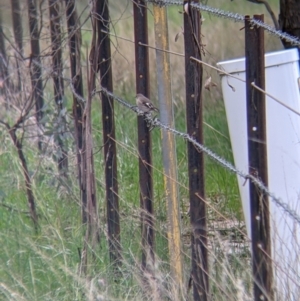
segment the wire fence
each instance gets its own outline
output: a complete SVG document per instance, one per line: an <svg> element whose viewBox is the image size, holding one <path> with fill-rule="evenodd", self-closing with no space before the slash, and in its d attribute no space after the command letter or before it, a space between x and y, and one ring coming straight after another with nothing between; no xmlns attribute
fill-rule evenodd
<svg viewBox="0 0 300 301"><path fill-rule="evenodd" d="M251 257L250 246L251 241L247 237L243 224L236 221L234 214L230 217L221 210L210 198L196 194L197 198L206 205L209 213L208 230L208 244L205 246L209 254L209 276L212 295L221 300L250 300L252 296L251 290L253 281L253 276L249 268L249 262ZM245 184L250 181L262 193L269 196L271 202L281 209L282 220L289 218L293 221L293 225L286 230L291 237L300 224L300 214L290 206L287 200L279 198L256 175L239 170L233 164L193 137L186 132L178 130L174 127L164 123L158 118L140 111L137 106L130 103L109 90L97 80L95 89L90 93L93 99L100 95L105 95L109 104L116 102L129 111L133 111L147 126L146 132L152 132L158 129L169 132L181 141L186 141L193 145L199 154L204 154L209 158L227 171L243 179ZM121 259L127 268L118 267L126 283L129 269L134 276L141 287L145 287L145 277L148 282L146 288L155 293L149 299L158 300L162 296L174 300L177 293L173 294L169 291L175 292L178 284L168 273L172 268L165 258L159 263L147 261L142 270L136 269L140 262L130 248L121 250L118 240L112 240L110 231L106 226L107 221L105 217L103 224L99 226L107 239L110 247L115 246L118 251L117 257L122 253ZM163 258L166 247L160 241L171 239L168 230L168 222L160 221L159 212L151 214L142 208L136 210L133 205L129 214L119 211L123 234L128 231L128 241L122 242L122 249L126 244L130 244L133 237L139 229L140 218L143 214L145 225L145 234L148 240L151 226L156 233L160 233L159 242L165 248L161 253ZM115 137L108 137L119 147L117 148L130 157L130 161L140 161L148 172L151 169L162 177L168 177L163 169L150 162L144 161L137 147L131 147L126 143ZM182 8L187 11L204 11L219 18L225 18L235 22L245 22L245 17L239 14L225 11L199 3L190 2L188 7ZM293 268L288 261L286 267L279 264L281 253L276 250L276 256L271 258L272 263L276 268L278 273L290 280L297 288L299 285L299 278L297 268L297 259ZM75 79L78 74L78 65L74 77L70 78L65 74L62 78L67 83L78 106L84 109L91 99L78 92ZM250 18L250 23L261 28L279 38L290 42L294 45L300 45L299 39L275 29L263 22ZM193 226L189 223L181 234L184 244L181 251L187 261L191 261L190 249L192 244ZM117 190L109 187L111 194L118 197L124 209L136 196L125 197L124 192L129 187L121 187L123 181L118 181L121 189ZM158 48L147 43L124 38L126 42L135 43L136 47L151 48L171 55L184 57L184 54ZM183 294L188 300L193 280L190 274L190 268L185 266L184 271L185 280ZM142 2L146 5L150 3L159 7L178 6L184 7L181 1L167 1L147 0ZM44 70L44 80L49 78L52 73L52 67L50 63L46 64L44 60L38 64L34 59L31 63L36 64ZM185 191L184 197L190 192L188 186L182 183L176 178L168 178L179 188ZM214 69L221 74L227 73L209 64L194 57L189 58L198 64L202 64ZM283 253L286 254L288 247L281 235L275 233L273 238L279 238L277 242L282 244ZM112 34L106 24L101 32L106 36L110 35L122 39L121 35ZM103 146L100 142L101 146L93 145L91 156L95 156ZM155 250L148 250L141 242L137 242L146 256ZM101 175L96 181L102 188L107 186ZM257 86L253 83L254 88L268 95L277 101L283 103ZM299 115L297 110L285 105L287 109ZM192 214L187 210L181 210L182 216ZM165 196L158 195L158 202L163 202ZM104 155L102 163L106 165L108 155ZM226 240L221 239L221 232L226 232ZM69 32L72 38L78 26ZM40 161L50 153L46 151L41 157ZM97 15L98 20L110 19ZM101 129L95 133L99 136L103 134ZM126 131L116 126L116 131ZM80 148L79 155L86 152ZM160 270L160 265L169 267ZM84 119L88 111L83 110ZM91 282L91 289L97 291ZM118 112L124 113L122 109L117 108ZM241 250L240 239L244 242ZM295 241L295 249L300 248ZM152 221L146 219L151 215ZM181 216L183 224L186 219ZM79 279L76 274L75 283ZM70 150L69 158L73 157ZM104 211L105 205L99 210ZM122 49L116 50L122 54ZM79 174L84 170L79 168ZM130 223L135 225L129 228ZM151 174L151 179L156 180ZM115 209L112 205L111 212ZM230 239L231 245L227 246ZM109 117L103 115L104 119ZM131 179L129 185L133 184ZM24 131L28 130L24 126ZM107 146L106 142L102 143ZM139 279L140 275L143 280Z"/></svg>
<svg viewBox="0 0 300 301"><path fill-rule="evenodd" d="M278 198L267 188L261 180L251 174L247 174L235 168L232 164L221 157L208 148L196 141L191 136L186 133L181 132L171 127L160 122L158 118L152 118L151 114L145 115L145 119L149 127L152 129L157 127L168 131L179 137L192 143L198 150L203 152L219 164L229 171L241 177L245 180L249 180L253 182L261 191L268 195L275 204L281 208L300 225L300 217L294 209L290 208L289 204ZM139 115L144 116L144 112L140 111L135 105L132 105L124 100L108 91L104 88L100 91L102 91L127 108Z"/></svg>
<svg viewBox="0 0 300 301"><path fill-rule="evenodd" d="M236 169L233 165L216 154L202 144L198 142L186 133L181 132L169 126L162 123L156 118L152 119L150 115L146 115L145 119L148 125L151 129L157 127L170 132L175 135L193 144L195 148L204 153L226 169L236 174L241 177L246 181L252 182L258 189L261 193L269 196L271 201L275 204L295 222L299 225L300 218L296 210L292 209L290 205L274 195L258 177L252 174L248 174ZM245 17L241 15L228 12L197 3L186 3L184 7L185 14L190 14L190 8L193 10L205 11L218 17L222 17L230 19L236 22L245 22ZM294 45L299 45L299 39L275 29L267 24L259 20L253 18L249 18L249 23L263 29L269 33L273 34L279 38L290 42ZM295 284L297 283L296 271L288 273L286 269L289 262L285 267L282 263L278 265L276 261L280 257L280 253L278 253L278 248L272 250L275 253L273 259L269 258L272 262L276 270L276 283L279 284L278 274L282 273ZM105 94L109 94L113 98L138 114L141 114L136 107L129 104L112 94L107 90L103 90ZM145 1L161 7L171 5L183 6L181 2L171 1ZM295 113L299 112L289 107L275 97L270 96L279 103ZM272 233L273 239L283 243L283 236ZM255 83L251 86L258 90L262 90L261 88L256 86ZM277 229L272 219L272 228ZM262 242L260 245L262 252L263 250L262 245L266 242ZM282 253L288 252L282 248ZM264 94L268 95L267 91L263 91ZM271 294L269 291L265 295ZM286 295L290 295L289 291ZM261 298L259 294L257 298ZM263 254L268 257L268 254ZM150 45L143 45L147 47ZM168 52L172 55L174 53ZM255 285L261 285L256 283L255 283ZM296 239L297 234L294 238Z"/></svg>

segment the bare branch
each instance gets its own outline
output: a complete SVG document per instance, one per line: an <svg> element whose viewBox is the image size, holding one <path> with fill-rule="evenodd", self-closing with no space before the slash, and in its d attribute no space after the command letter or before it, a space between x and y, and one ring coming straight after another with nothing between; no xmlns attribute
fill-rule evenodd
<svg viewBox="0 0 300 301"><path fill-rule="evenodd" d="M278 30L279 30L279 26L278 21L270 5L267 0L247 0L247 1L257 4L264 4L267 10L271 17L274 24L275 29Z"/></svg>

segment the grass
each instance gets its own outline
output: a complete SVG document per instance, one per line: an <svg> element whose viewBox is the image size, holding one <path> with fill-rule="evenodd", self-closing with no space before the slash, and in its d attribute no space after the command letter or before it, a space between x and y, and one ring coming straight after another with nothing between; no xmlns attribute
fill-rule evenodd
<svg viewBox="0 0 300 301"><path fill-rule="evenodd" d="M2 294L10 290L25 300L85 300L89 289L105 296L120 296L130 288L127 297L131 300L138 300L141 293L141 288L137 278L139 274L140 248L139 200L136 119L134 114L116 104L116 116L123 116L116 119L116 130L118 145L118 172L121 222L121 235L125 266L121 269L122 279L118 286L108 284L110 276L108 252L105 237L106 233L105 224L106 220L101 127L101 112L97 101L94 106L93 114L95 163L97 178L97 192L102 233L102 242L93 264L89 269L92 278L89 283L77 275L84 230L81 225L79 197L76 179L72 174L76 172L76 166L71 166L71 183L66 187L62 186L57 175L55 163L49 158L36 163L36 152L35 147L25 142L26 155L31 171L38 170L34 183L34 189L41 226L38 235L33 232L30 218L22 211L28 211L23 180L18 160L12 146L6 142L7 152L1 155L0 186L3 193L2 202L17 210L11 210L1 207L1 240L4 246L0 256L1 267L0 280L9 289L1 288ZM166 236L167 219L162 171L160 133L158 129L153 129L153 163L154 203L156 215L156 254L159 264L159 272L168 278L168 244ZM206 187L208 200L226 215L240 217L240 206L235 176L230 175L213 161L206 159ZM216 151L220 151L228 159L232 159L227 150L230 146L222 102L220 102L218 112L211 106L206 107L205 120L214 130L205 126L205 144ZM180 195L183 218L183 225L189 225L187 212L188 202L188 186L186 156L186 142L177 138L178 176L180 185ZM178 128L184 128L185 118L182 108L176 119ZM95 284L99 279L109 285L107 290ZM187 248L186 260L189 261L189 252ZM70 151L70 157L75 156Z"/></svg>
<svg viewBox="0 0 300 301"><path fill-rule="evenodd" d="M140 231L137 140L137 123L135 114L116 104L116 130L121 232L121 241L124 259L120 272L122 277L114 283L108 254L105 205L104 168L101 111L100 100L94 100L92 115L97 193L101 231L101 244L95 252L88 268L88 278L78 272L80 264L80 254L82 250L84 229L81 223L79 193L76 175L76 163L73 144L69 144L70 178L66 184L59 178L50 148L47 156L37 156L36 145L29 139L24 141L24 148L30 171L33 176L33 188L38 210L40 225L39 232L35 233L28 215L28 209L23 178L19 160L7 134L1 127L0 166L0 240L2 248L0 254L0 300L143 300L140 270ZM210 263L212 274L212 282L211 287L215 300L237 300L242 295L244 299L251 289L251 280L247 251L231 257L223 249L224 245L223 240L229 241L228 234L222 235L212 231L214 237L211 241ZM167 222L161 151L161 133L155 128L152 132L153 146L153 172L156 242L156 263L154 267L157 277L157 284L164 299L172 299L171 288L174 284L170 274L168 258L168 242L166 236ZM235 174L231 174L209 158L205 157L205 181L207 201L210 205L208 218L208 224L211 229L213 221L223 220L216 210L229 220L242 220L241 208ZM203 27L207 52L205 60L212 63L225 58L243 55L242 34L237 25L227 20L221 20L204 14L206 20ZM204 91L204 133L205 145L227 160L233 162L223 101L220 89L216 88L213 92ZM134 68L133 45L120 39L112 41L118 46L118 50L113 48L113 66L115 89L116 94L131 102L134 98ZM186 143L182 138L176 138L176 147L178 167L178 176L183 232L184 275L186 283L190 274L190 250L189 246L190 232L188 208L188 187ZM183 58L172 56L172 81L176 126L178 130L185 132L184 75ZM124 9L126 13L115 24L114 30L118 35L133 39L131 8L126 9L121 4L117 7L112 6L113 19L117 20ZM182 15L178 13L178 8L168 9L170 19L170 48L183 54L182 36L176 44L173 39L182 25ZM246 2L238 6L237 1L211 1L207 4L243 13L246 5L250 9L249 14L261 9ZM154 101L156 96L155 66L151 64L151 94ZM154 45L151 16L149 12L149 44ZM205 67L205 76L211 76L218 83L218 75ZM86 30L83 40L87 45L91 34ZM71 112L71 95L67 91L68 107ZM228 40L221 38L225 32L239 33L228 35ZM50 102L52 86L50 82L47 87ZM267 39L269 49L277 48ZM150 50L151 63L155 59L154 52ZM232 38L237 41L234 48ZM72 130L72 119L69 126Z"/></svg>

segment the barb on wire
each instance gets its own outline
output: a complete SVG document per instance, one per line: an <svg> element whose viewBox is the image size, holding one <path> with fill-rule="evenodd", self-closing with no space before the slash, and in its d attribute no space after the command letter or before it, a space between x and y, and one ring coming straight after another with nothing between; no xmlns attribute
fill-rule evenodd
<svg viewBox="0 0 300 301"><path fill-rule="evenodd" d="M226 11L216 8L200 3L191 2L190 5L191 7L200 11L204 11L211 14L216 16L225 18L230 19L236 22L244 22L244 16L240 14ZM250 23L259 27L261 27L268 32L276 36L281 39L285 40L289 42L293 45L300 45L300 41L299 38L293 36L280 30L278 30L271 26L261 21L251 18ZM163 6L168 6L173 5L180 6L184 5L182 1L164 0L166 1L160 0L146 0L146 2L152 3L156 5Z"/></svg>
<svg viewBox="0 0 300 301"><path fill-rule="evenodd" d="M300 41L299 38L298 38L280 30L277 30L273 27L259 20L251 19L250 22L254 25L261 27L271 34L272 34L280 38L289 42L293 45L300 45Z"/></svg>
<svg viewBox="0 0 300 301"><path fill-rule="evenodd" d="M80 104L84 104L86 103L86 99L84 98L76 92L72 79L66 78L62 78L69 83L72 94L82 103Z"/></svg>
<svg viewBox="0 0 300 301"><path fill-rule="evenodd" d="M198 142L187 133L180 132L173 128L167 125L162 123L158 118L152 118L151 114L146 114L146 115L135 106L128 103L122 99L118 97L109 91L102 87L101 90L94 92L102 92L109 96L120 103L124 106L130 109L139 115L144 115L145 119L148 125L152 128L158 127L168 131L192 143L198 150L203 152L219 164L229 170L229 171L238 175L246 180L252 181L260 190L262 192L268 195L275 204L280 207L291 217L300 225L300 217L295 210L291 209L289 205L278 198L266 187L262 181L253 175L245 173L239 170L230 163L215 153L205 146Z"/></svg>

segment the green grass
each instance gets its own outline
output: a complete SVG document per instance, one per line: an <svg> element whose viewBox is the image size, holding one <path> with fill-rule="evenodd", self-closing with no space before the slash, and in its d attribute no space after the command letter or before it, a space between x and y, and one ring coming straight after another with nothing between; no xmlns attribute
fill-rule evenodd
<svg viewBox="0 0 300 301"><path fill-rule="evenodd" d="M80 261L79 252L82 248L84 230L81 225L79 192L75 175L76 168L74 159L70 161L70 181L66 188L60 184L54 161L50 158L37 160L35 146L25 142L25 151L30 171L37 171L33 183L40 224L39 232L35 234L28 214L22 213L28 210L24 186L24 181L16 154L10 142L6 140L6 152L1 155L0 181L1 201L17 210L10 210L1 206L1 235L0 241L3 246L0 258L1 265L0 280L7 288L1 288L4 300L9 294L9 290L19 295L25 300L84 300L89 288L85 286L84 279L76 275ZM125 264L121 272L126 276L117 287L121 295L130 288L129 298L133 299L141 293L139 283L136 278L136 269L140 263L140 237L139 202L136 114L116 104L116 126L119 192L121 223L121 241ZM101 246L96 252L93 266L89 266L89 272L93 280L102 279L109 281L110 274L108 250L105 237L106 214L105 210L104 169L102 149L101 115L100 102L95 100L93 112L93 122L95 165L97 180L97 192L101 229ZM167 220L161 156L161 138L159 129L154 129L152 133L153 147L153 165L154 205L156 221L156 254L159 259L161 272L168 274L168 243L166 237ZM207 198L212 205L217 205L224 215L240 217L240 206L235 176L231 175L207 157L205 161L206 189ZM204 120L214 129L205 126L205 144L225 158L232 160L225 116L223 104L219 101L217 110L211 105L205 106ZM178 173L180 197L184 224L188 224L189 217L184 210L188 205L188 190L186 142L176 137L176 150L178 158ZM183 108L176 108L176 127L185 132L185 116ZM95 292L117 296L115 285L106 290L95 285ZM74 156L70 151L70 159Z"/></svg>

